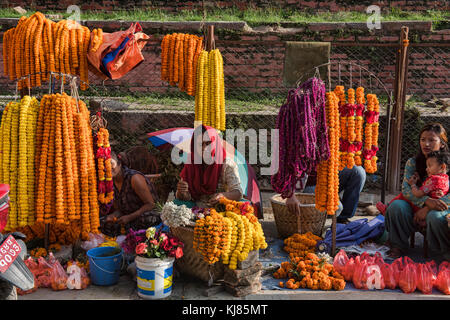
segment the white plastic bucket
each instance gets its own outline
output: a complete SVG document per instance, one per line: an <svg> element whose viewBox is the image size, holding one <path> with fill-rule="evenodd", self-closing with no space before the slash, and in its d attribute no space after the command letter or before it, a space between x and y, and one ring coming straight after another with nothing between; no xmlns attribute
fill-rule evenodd
<svg viewBox="0 0 450 320"><path fill-rule="evenodd" d="M161 299L170 296L172 289L173 267L174 258L170 257L165 259L153 258L145 258L138 256L135 259L137 274L137 281L138 295L145 299Z"/></svg>

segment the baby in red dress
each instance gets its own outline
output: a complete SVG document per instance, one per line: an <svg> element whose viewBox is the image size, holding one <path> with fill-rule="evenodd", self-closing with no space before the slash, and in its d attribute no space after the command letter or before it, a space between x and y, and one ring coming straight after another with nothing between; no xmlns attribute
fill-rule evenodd
<svg viewBox="0 0 450 320"><path fill-rule="evenodd" d="M411 186L411 191L414 196L419 198L427 195L434 199L438 199L447 194L449 190L449 177L447 174L448 169L450 165L450 157L449 153L445 152L433 152L428 155L426 162L427 168L426 167L427 174L427 178L419 189L416 185L418 179L417 175L413 175L408 182Z"/></svg>

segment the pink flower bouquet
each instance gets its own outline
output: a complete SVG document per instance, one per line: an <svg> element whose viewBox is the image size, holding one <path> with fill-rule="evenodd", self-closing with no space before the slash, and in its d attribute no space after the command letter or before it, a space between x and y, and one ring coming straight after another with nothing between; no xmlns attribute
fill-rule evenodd
<svg viewBox="0 0 450 320"><path fill-rule="evenodd" d="M154 227L151 227L146 230L132 231L131 229L122 245L124 252L131 254L135 254L142 257L149 258L158 258L163 259L169 257L173 257L177 259L182 257L184 244L177 238L169 233L158 230Z"/></svg>

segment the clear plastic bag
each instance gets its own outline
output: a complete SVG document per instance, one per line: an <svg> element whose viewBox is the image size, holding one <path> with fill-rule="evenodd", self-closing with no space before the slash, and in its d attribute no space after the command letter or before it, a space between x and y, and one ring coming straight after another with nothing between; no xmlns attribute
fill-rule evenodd
<svg viewBox="0 0 450 320"><path fill-rule="evenodd" d="M89 233L89 240L85 241L81 243L81 248L86 251L90 250L90 249L98 247L98 246L104 242L104 236L103 234L99 234Z"/></svg>
<svg viewBox="0 0 450 320"><path fill-rule="evenodd" d="M56 291L64 290L67 289L67 279L68 277L64 269L58 261L56 260L57 261L53 264L51 278L51 288Z"/></svg>

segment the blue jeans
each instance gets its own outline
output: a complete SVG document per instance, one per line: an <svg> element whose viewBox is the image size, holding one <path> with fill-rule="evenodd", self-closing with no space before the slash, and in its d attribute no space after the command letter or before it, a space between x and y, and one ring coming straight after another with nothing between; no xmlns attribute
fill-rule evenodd
<svg viewBox="0 0 450 320"><path fill-rule="evenodd" d="M385 218L385 223L389 240L392 246L405 250L409 249L409 238L416 229L413 219L413 211L410 204L403 200L395 200L387 207ZM427 214L426 221L426 229L428 245L432 254L438 254L443 255L445 259L450 261L450 231L446 220L446 216L450 211L450 209L443 211L431 211Z"/></svg>
<svg viewBox="0 0 450 320"><path fill-rule="evenodd" d="M339 172L339 192L343 192L342 200L340 198L339 207L337 211L336 210L336 215L341 219L346 219L353 217L356 211L359 199L360 194L364 186L366 178L366 173L363 167L359 166L355 166L351 169L345 168ZM315 193L315 186L309 186L302 191L305 193Z"/></svg>

